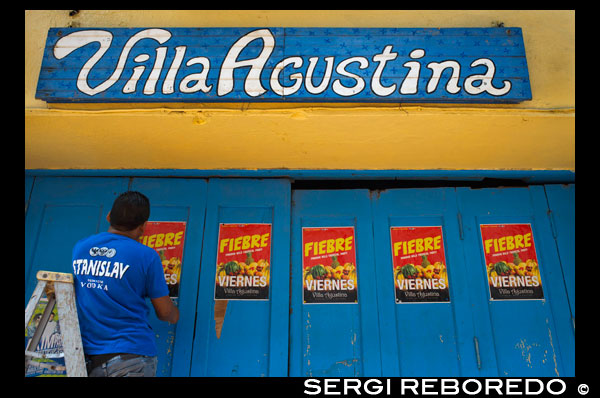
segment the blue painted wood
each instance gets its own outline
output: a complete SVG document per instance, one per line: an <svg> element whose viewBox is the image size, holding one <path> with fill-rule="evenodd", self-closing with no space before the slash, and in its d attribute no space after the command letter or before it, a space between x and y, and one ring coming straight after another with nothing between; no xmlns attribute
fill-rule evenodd
<svg viewBox="0 0 600 398"><path fill-rule="evenodd" d="M569 377L575 376L575 333L573 317L571 312L566 280L562 267L556 230L553 223L544 186L529 186L534 220L539 220L540 229L542 238L538 245L542 247L544 253L547 257L548 266L542 277L547 279L548 291L544 290L554 318L554 322L558 343L562 358L563 374ZM574 212L574 201L565 205L573 207L570 211ZM564 233L569 230L565 228Z"/></svg>
<svg viewBox="0 0 600 398"><path fill-rule="evenodd" d="M549 208L551 211L551 220L554 224L554 229L556 233L556 240L565 284L569 299L569 304L573 317L575 317L575 211L575 184L564 185L552 184L550 185L545 185L545 189Z"/></svg>
<svg viewBox="0 0 600 398"><path fill-rule="evenodd" d="M105 218L118 194L128 189L129 178L36 177L36 182L32 192L25 223L26 268L25 272L26 304L35 286L35 274L41 269L72 273L70 262L72 248L76 241L89 235L107 230L108 224ZM179 303L180 319L176 326L157 320L149 299L148 303L150 323L157 336L158 360L157 376L189 376L192 340L194 327L200 258L200 250L204 224L206 193L206 180L156 179L135 178L130 187L147 195L151 202L151 221L186 221L187 225Z"/></svg>
<svg viewBox="0 0 600 398"><path fill-rule="evenodd" d="M292 274L291 279L292 287L290 325L290 349L289 376L312 377L381 376L381 368L374 257L370 196L368 190L310 191L298 190L293 192L292 225ZM302 227L326 227L328 226L353 226L355 230L357 272L358 270L358 303L330 304L303 304L302 271Z"/></svg>
<svg viewBox="0 0 600 398"><path fill-rule="evenodd" d="M37 283L36 276L37 271L44 270L69 273L73 272L71 261L72 257L72 248L77 241L90 235L107 230L108 224L106 217L112 206L114 199L122 192L127 190L128 178L42 177L36 177L25 219L25 305L26 305Z"/></svg>
<svg viewBox="0 0 600 398"><path fill-rule="evenodd" d="M383 102L519 102L532 99L522 29L512 28L453 28L431 29L399 28L88 28L49 28L35 97L50 102L336 102L344 101ZM444 69L436 88L426 88L432 80L434 67L430 63L454 61L461 67L457 77L457 92L446 87L452 72L452 68ZM250 64L234 65L234 61L256 60L263 51L266 55L255 75L249 80ZM141 32L152 32L133 43L129 53L122 51L127 42ZM79 87L77 83L79 76L92 90L106 83L111 86L97 92ZM485 84L486 90L467 89L465 81L469 77L476 77L475 87ZM419 80L414 91L401 90L404 81ZM85 34L97 36L85 42L73 42L72 37ZM252 78L261 84L254 90L244 87ZM219 90L219 86L228 82L232 84L232 90ZM510 89L496 93L491 88L501 88L510 83ZM232 48L240 52L225 62ZM490 77L483 84L477 75ZM310 89L308 84L319 88L323 81L323 89ZM99 52L101 42L108 48ZM327 65L329 57L332 63L327 73ZM308 72L310 63L313 71L310 77ZM123 54L122 66L116 69ZM81 75L82 69L88 71L88 75ZM205 84L195 86L201 79Z"/></svg>
<svg viewBox="0 0 600 398"><path fill-rule="evenodd" d="M293 217L290 213L290 183L286 180L252 180L212 179L209 185L198 179L144 178L100 177L67 177L35 176L26 181L26 199L30 197L25 219L25 303L35 286L35 274L40 268L69 273L72 245L80 238L109 228L105 218L115 197L130 186L149 195L152 205L151 220L188 221L180 298L181 320L174 328L150 317L159 342L159 376L209 375L287 376L289 332L289 376L423 376L432 375L471 376L574 376L574 331L571 316L574 312L574 186L549 185L524 188L483 189L451 188L391 190L370 194L368 190L336 191L296 191L293 196ZM218 222L273 222L272 264L286 264L273 269L269 302L229 302L221 339L215 338L213 293ZM359 304L302 305L301 281L296 271L300 266L301 226L352 225L356 231L359 272ZM451 303L395 304L391 275L385 270L391 268L390 225L443 225L451 298ZM490 302L478 226L482 223L512 223L531 223L542 274L544 301ZM482 368L478 371L472 337L478 337ZM460 238L456 213L461 212L464 239ZM292 308L289 303L289 262L291 257ZM207 199L206 230L203 234L205 209Z"/></svg>
<svg viewBox="0 0 600 398"><path fill-rule="evenodd" d="M204 220L206 207L207 185L206 180L198 179L136 178L131 182L131 190L136 190L141 192L149 198L151 205L150 221L185 221L186 225L181 277L180 281L179 298L175 300L180 312L179 321L174 325L158 320L149 299L146 303L150 309L149 316L150 324L156 335L158 358L157 376L161 377L178 376L189 376L192 351L193 334L195 323L196 302L204 225Z"/></svg>
<svg viewBox="0 0 600 398"><path fill-rule="evenodd" d="M25 212L26 214L29 202L35 179L35 176L25 174Z"/></svg>
<svg viewBox="0 0 600 398"><path fill-rule="evenodd" d="M466 276L468 268L463 260L457 213L456 193L452 187L431 189L396 189L384 191L375 197L372 203L373 207L378 306L380 327L383 376L419 377L432 376L458 377L463 376L479 376L473 342L473 324L468 292L469 288ZM450 303L395 303L390 228L399 226L442 226L443 237L450 294Z"/></svg>
<svg viewBox="0 0 600 398"><path fill-rule="evenodd" d="M531 184L544 183L552 184L557 183L575 183L575 172L567 170L389 170L363 170L341 169L334 170L276 169L227 169L213 170L191 169L54 169L27 169L24 174L32 176L129 176L162 177L174 176L181 177L213 177L278 178L307 179L346 179L351 178L381 180L386 179L429 180L470 181L480 181L485 178L518 179Z"/></svg>
<svg viewBox="0 0 600 398"><path fill-rule="evenodd" d="M467 275L475 323L475 334L478 338L481 356L481 376L574 376L574 337L566 293L555 244L547 214L548 209L543 187L534 186L527 188L511 188L475 190L467 188L457 188L459 208L464 226L464 261L469 269ZM490 300L479 224L502 224L506 223L531 223L541 272L544 300Z"/></svg>
<svg viewBox="0 0 600 398"><path fill-rule="evenodd" d="M208 186L208 199L197 305L197 316L190 376L287 376L289 294L289 231L290 209L290 183L286 180L238 180L210 179ZM214 314L214 294L219 223L272 223L272 243L269 301L228 301L220 337L216 337Z"/></svg>

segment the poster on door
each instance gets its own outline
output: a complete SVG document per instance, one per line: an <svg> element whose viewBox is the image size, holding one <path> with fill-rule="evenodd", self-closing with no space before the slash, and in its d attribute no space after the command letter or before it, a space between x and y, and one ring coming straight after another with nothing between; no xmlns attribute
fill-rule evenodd
<svg viewBox="0 0 600 398"><path fill-rule="evenodd" d="M186 222L148 221L143 235L138 239L141 243L156 250L160 257L170 297L175 298L179 298L179 292L185 236Z"/></svg>
<svg viewBox="0 0 600 398"><path fill-rule="evenodd" d="M482 243L490 295L490 300L510 300L514 299L523 300L544 298L538 262L531 224L480 224Z"/></svg>
<svg viewBox="0 0 600 398"><path fill-rule="evenodd" d="M269 296L272 231L272 225L267 223L257 224L233 224L220 223L219 228L219 235L218 242L214 300L268 300Z"/></svg>
<svg viewBox="0 0 600 398"><path fill-rule="evenodd" d="M356 243L354 227L318 227L316 228L302 228L303 271L303 302L307 304L358 303L357 284Z"/></svg>
<svg viewBox="0 0 600 398"><path fill-rule="evenodd" d="M25 345L29 351L34 351L40 357L33 357L25 370L25 377L47 377L51 376L62 377L67 377L66 371L62 339L57 306L53 308L39 341L37 347L28 347L31 341L46 309L48 302L47 297L41 298L33 312L33 316L29 321L25 329Z"/></svg>
<svg viewBox="0 0 600 398"><path fill-rule="evenodd" d="M443 239L442 226L404 226L390 228L396 303L421 303L450 302L448 277Z"/></svg>

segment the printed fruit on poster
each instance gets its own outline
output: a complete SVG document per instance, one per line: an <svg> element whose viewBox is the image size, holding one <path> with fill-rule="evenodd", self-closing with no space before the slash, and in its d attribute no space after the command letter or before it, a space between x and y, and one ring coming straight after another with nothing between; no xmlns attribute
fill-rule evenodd
<svg viewBox="0 0 600 398"><path fill-rule="evenodd" d="M315 280L323 280L327 279L332 280L354 280L356 283L356 267L351 263L346 263L342 265L338 262L337 256L332 256L332 263L329 265L317 264L311 267L306 267L304 271L304 275L303 279L306 281Z"/></svg>
<svg viewBox="0 0 600 398"><path fill-rule="evenodd" d="M542 279L541 278L538 263L533 259L527 259L526 261L522 261L517 252L513 253L513 262L500 261L495 263L488 263L488 281L490 285L493 285L493 278L500 276L509 276L513 275L522 276L530 276L528 277L536 276L538 281Z"/></svg>
<svg viewBox="0 0 600 398"><path fill-rule="evenodd" d="M217 268L217 275L216 282L219 286L219 276L259 276L257 277L266 276L268 281L269 269L269 263L264 259L259 259L258 261L254 261L252 254L249 252L245 261L241 261L233 260L226 263L220 263Z"/></svg>
<svg viewBox="0 0 600 398"><path fill-rule="evenodd" d="M167 260L164 250L159 250L159 254L165 275L165 279L169 285L178 283L178 277L181 273L181 262L180 257L174 256Z"/></svg>
<svg viewBox="0 0 600 398"><path fill-rule="evenodd" d="M417 265L410 263L402 265L397 265L395 268L395 281L398 288L402 285L402 280L407 279L447 279L447 273L445 265L441 262L437 261L432 265L427 258L427 255L422 255L422 263Z"/></svg>

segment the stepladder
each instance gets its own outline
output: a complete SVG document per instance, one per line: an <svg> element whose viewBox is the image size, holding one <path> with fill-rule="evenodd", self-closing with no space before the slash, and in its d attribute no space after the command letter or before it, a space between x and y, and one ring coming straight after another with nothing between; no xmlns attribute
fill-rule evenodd
<svg viewBox="0 0 600 398"><path fill-rule="evenodd" d="M66 377L87 377L87 373L79 325L72 274L47 271L39 271L36 276L38 282L28 303L25 310L25 327L27 336L25 352L25 372L27 376L29 366L35 366L41 368L49 368L60 371L66 371ZM60 352L48 353L43 351L37 351L40 341L51 332L54 339L60 338ZM64 358L64 366L51 360L55 358ZM58 317L58 322L53 321L56 313ZM35 320L31 320L35 315Z"/></svg>

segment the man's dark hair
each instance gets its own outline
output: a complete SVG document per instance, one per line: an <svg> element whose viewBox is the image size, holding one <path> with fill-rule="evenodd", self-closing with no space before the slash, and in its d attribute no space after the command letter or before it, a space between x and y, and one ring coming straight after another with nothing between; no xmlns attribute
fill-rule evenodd
<svg viewBox="0 0 600 398"><path fill-rule="evenodd" d="M118 196L114 202L110 214L110 223L113 228L122 231L129 231L138 227L149 219L150 211L150 206L149 199L141 193L136 191L127 191Z"/></svg>

